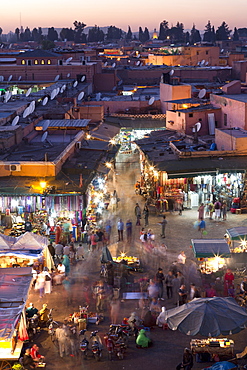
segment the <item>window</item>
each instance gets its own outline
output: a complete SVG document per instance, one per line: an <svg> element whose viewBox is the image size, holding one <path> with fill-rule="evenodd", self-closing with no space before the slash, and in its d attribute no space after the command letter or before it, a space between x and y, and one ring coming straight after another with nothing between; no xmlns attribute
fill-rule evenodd
<svg viewBox="0 0 247 370"><path fill-rule="evenodd" d="M43 60L41 60L41 64L44 65L45 63L45 61Z"/></svg>
<svg viewBox="0 0 247 370"><path fill-rule="evenodd" d="M224 126L227 126L227 114L224 113Z"/></svg>
<svg viewBox="0 0 247 370"><path fill-rule="evenodd" d="M28 65L31 66L31 60L28 60Z"/></svg>
<svg viewBox="0 0 247 370"><path fill-rule="evenodd" d="M197 55L199 55L199 51L197 51Z"/></svg>
<svg viewBox="0 0 247 370"><path fill-rule="evenodd" d="M21 62L22 65L25 65L26 63L25 59L24 61L23 59Z"/></svg>
<svg viewBox="0 0 247 370"><path fill-rule="evenodd" d="M50 65L51 64L51 60L47 60L47 64Z"/></svg>
<svg viewBox="0 0 247 370"><path fill-rule="evenodd" d="M38 64L38 60L35 60L34 63L36 66Z"/></svg>
<svg viewBox="0 0 247 370"><path fill-rule="evenodd" d="M208 55L208 49L206 52L206 55Z"/></svg>
<svg viewBox="0 0 247 370"><path fill-rule="evenodd" d="M178 113L178 117L180 117L181 113L179 111Z"/></svg>
<svg viewBox="0 0 247 370"><path fill-rule="evenodd" d="M193 117L193 113L189 113L189 117Z"/></svg>

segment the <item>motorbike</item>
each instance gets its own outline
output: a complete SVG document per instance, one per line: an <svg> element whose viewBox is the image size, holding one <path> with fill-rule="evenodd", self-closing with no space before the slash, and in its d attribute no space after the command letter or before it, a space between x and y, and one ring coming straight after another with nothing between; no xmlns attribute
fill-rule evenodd
<svg viewBox="0 0 247 370"><path fill-rule="evenodd" d="M97 330L92 332L91 333L90 338L92 342L91 347L94 358L99 362L102 356L102 343L100 338L98 334L97 335L98 331Z"/></svg>
<svg viewBox="0 0 247 370"><path fill-rule="evenodd" d="M126 350L127 347L125 343L123 338L118 336L117 334L113 334L107 333L104 338L108 353L108 357L110 361L111 359L112 361L114 353L116 355L118 359L122 360L124 358L124 354Z"/></svg>
<svg viewBox="0 0 247 370"><path fill-rule="evenodd" d="M33 341L33 339L36 334L39 330L39 317L38 315L34 315L33 317L27 319L27 329L30 341Z"/></svg>
<svg viewBox="0 0 247 370"><path fill-rule="evenodd" d="M89 346L89 342L86 338L85 334L87 330L85 329L84 329L79 332L80 344L80 349L84 359L86 359L88 354ZM83 337L81 340L82 335Z"/></svg>
<svg viewBox="0 0 247 370"><path fill-rule="evenodd" d="M54 309L50 309L48 316L48 320L46 324L48 328L48 334L51 338L52 343L55 345L57 345L56 338L56 329L58 328L59 324L59 323L54 320L52 316L52 310Z"/></svg>

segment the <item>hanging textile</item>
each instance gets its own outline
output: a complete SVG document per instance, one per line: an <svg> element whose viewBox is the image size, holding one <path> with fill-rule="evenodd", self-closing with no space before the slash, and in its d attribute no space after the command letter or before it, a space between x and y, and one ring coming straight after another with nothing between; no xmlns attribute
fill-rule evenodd
<svg viewBox="0 0 247 370"><path fill-rule="evenodd" d="M29 340L28 333L27 334L26 320L24 316L24 314L22 311L20 318L19 328L18 335L20 340L23 341Z"/></svg>

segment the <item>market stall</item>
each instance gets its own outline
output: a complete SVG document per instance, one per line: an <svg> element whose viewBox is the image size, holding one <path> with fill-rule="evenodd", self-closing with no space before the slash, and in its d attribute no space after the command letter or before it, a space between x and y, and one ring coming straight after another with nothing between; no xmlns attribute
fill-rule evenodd
<svg viewBox="0 0 247 370"><path fill-rule="evenodd" d="M30 232L26 232L26 233L17 238L7 236L3 234L0 234L0 268L19 267L24 267L31 266L36 260L40 259L44 260L44 266L47 266L50 271L54 266L54 264L48 248L48 242L47 238L41 236Z"/></svg>
<svg viewBox="0 0 247 370"><path fill-rule="evenodd" d="M226 259L231 257L229 246L225 239L191 239L193 251L195 256L199 262L199 267L202 273L211 274L209 273L215 272L222 268L226 266L227 262L226 263Z"/></svg>
<svg viewBox="0 0 247 370"><path fill-rule="evenodd" d="M27 329L26 331L25 307L29 289L32 279L31 268L8 268L6 269L0 268L0 281L1 285L0 296L0 318L1 316L0 325L0 369L10 370L13 366L11 364L19 359L23 345L23 341L28 340Z"/></svg>
<svg viewBox="0 0 247 370"><path fill-rule="evenodd" d="M206 339L192 339L190 343L192 354L197 355L196 358L198 362L203 362L203 356L206 358L207 356L209 361L212 361L216 355L221 359L228 357L232 358L233 357L234 349L234 341L230 339L226 338L208 338Z"/></svg>

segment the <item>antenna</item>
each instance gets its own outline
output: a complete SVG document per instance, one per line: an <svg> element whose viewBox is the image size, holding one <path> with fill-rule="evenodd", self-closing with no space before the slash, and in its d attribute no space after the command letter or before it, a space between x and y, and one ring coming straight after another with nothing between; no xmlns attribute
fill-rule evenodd
<svg viewBox="0 0 247 370"><path fill-rule="evenodd" d="M115 62L112 64L112 68L115 68L116 67L116 63Z"/></svg>
<svg viewBox="0 0 247 370"><path fill-rule="evenodd" d="M59 80L60 76L61 75L57 75L54 80L56 82Z"/></svg>
<svg viewBox="0 0 247 370"><path fill-rule="evenodd" d="M32 91L31 86L27 91L25 95L27 98L31 93L31 89Z"/></svg>
<svg viewBox="0 0 247 370"><path fill-rule="evenodd" d="M78 101L82 100L84 96L84 91L83 91L81 92L80 92L77 98Z"/></svg>
<svg viewBox="0 0 247 370"><path fill-rule="evenodd" d="M43 131L46 131L48 129L50 122L50 120L46 120L43 125Z"/></svg>
<svg viewBox="0 0 247 370"><path fill-rule="evenodd" d="M51 96L50 97L52 101L55 97L56 95L56 89L53 89L51 93Z"/></svg>
<svg viewBox="0 0 247 370"><path fill-rule="evenodd" d="M66 65L67 63L68 65L69 61L70 63L73 58L74 57L68 57L70 58L66 59Z"/></svg>
<svg viewBox="0 0 247 370"><path fill-rule="evenodd" d="M136 66L139 66L141 62L139 61L137 61L136 64Z"/></svg>
<svg viewBox="0 0 247 370"><path fill-rule="evenodd" d="M41 138L41 141L42 143L45 142L46 138L47 139L48 134L47 130L46 133L45 131Z"/></svg>
<svg viewBox="0 0 247 370"><path fill-rule="evenodd" d="M198 97L201 99L205 96L206 92L206 89L203 89L199 91Z"/></svg>
<svg viewBox="0 0 247 370"><path fill-rule="evenodd" d="M154 97L151 97L149 100L148 104L151 105L154 103L155 99Z"/></svg>
<svg viewBox="0 0 247 370"><path fill-rule="evenodd" d="M192 132L195 132L193 133L198 132L199 132L201 128L201 122L197 122L192 128Z"/></svg>
<svg viewBox="0 0 247 370"><path fill-rule="evenodd" d="M8 79L8 83L9 82L11 81L13 76L11 74Z"/></svg>
<svg viewBox="0 0 247 370"><path fill-rule="evenodd" d="M19 76L18 79L18 81L21 81L22 77L23 76Z"/></svg>
<svg viewBox="0 0 247 370"><path fill-rule="evenodd" d="M25 118L30 114L30 110L28 106L24 111L23 114L23 118Z"/></svg>
<svg viewBox="0 0 247 370"><path fill-rule="evenodd" d="M81 82L84 82L86 77L85 76L85 75L81 77Z"/></svg>
<svg viewBox="0 0 247 370"><path fill-rule="evenodd" d="M78 81L75 81L73 84L74 89L78 84Z"/></svg>
<svg viewBox="0 0 247 370"><path fill-rule="evenodd" d="M42 100L42 105L45 106L46 105L48 101L48 97L45 97L43 101Z"/></svg>
<svg viewBox="0 0 247 370"><path fill-rule="evenodd" d="M20 117L17 115L13 120L11 124L13 126L17 125L17 124L19 121Z"/></svg>
<svg viewBox="0 0 247 370"><path fill-rule="evenodd" d="M173 69L171 70L170 70L169 74L171 77L174 73L174 69Z"/></svg>

